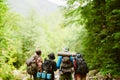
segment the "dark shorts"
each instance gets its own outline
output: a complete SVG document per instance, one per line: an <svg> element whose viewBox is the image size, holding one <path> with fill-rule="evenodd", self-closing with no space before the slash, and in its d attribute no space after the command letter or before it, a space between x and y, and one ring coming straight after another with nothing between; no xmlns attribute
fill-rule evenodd
<svg viewBox="0 0 120 80"><path fill-rule="evenodd" d="M72 73L65 73L60 75L60 79L58 80L72 80Z"/></svg>

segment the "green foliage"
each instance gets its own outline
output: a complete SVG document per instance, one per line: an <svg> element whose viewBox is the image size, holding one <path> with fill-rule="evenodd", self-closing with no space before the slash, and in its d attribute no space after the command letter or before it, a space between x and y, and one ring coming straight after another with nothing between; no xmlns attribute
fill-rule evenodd
<svg viewBox="0 0 120 80"><path fill-rule="evenodd" d="M0 29L2 26L2 21L4 17L3 17L5 14L7 10L8 9L6 3L5 5L5 0L0 0Z"/></svg>
<svg viewBox="0 0 120 80"><path fill-rule="evenodd" d="M11 66L12 62L16 61L15 60L15 58L10 58L12 57L12 53L11 55L12 51L11 53L9 48L8 50L8 44L10 43L7 42L8 38L6 37L5 36L5 31L4 33L5 29L5 21L4 23L5 16L7 12L7 8L8 9L6 4L5 1L6 0L0 0L0 78L3 78L3 80L7 80L7 79L11 80L14 79L13 75L11 74L12 72L10 71L14 68L12 64ZM7 63L8 61L8 65ZM6 51L7 50L9 51Z"/></svg>
<svg viewBox="0 0 120 80"><path fill-rule="evenodd" d="M71 23L72 25L75 24L82 25L85 27L79 30L74 30L79 32L76 34L76 38L73 40L71 40L72 43L70 44L75 47L74 50L79 49L76 51L79 51L83 53L88 63L90 69L98 69L102 74L110 73L114 75L119 75L120 70L118 66L120 66L120 61L119 63L120 57L120 50L119 52L120 46L120 40L119 36L120 30L120 22L119 24L120 18L120 5L118 4L119 0L96 0L90 1L86 0L82 1L74 0L70 0L71 2L65 10L68 11L65 13L66 21L68 23L65 23L68 27ZM73 8L75 7L70 5L74 5L76 2L80 4L77 8ZM85 3L86 1L86 5L84 5ZM77 26L80 27L82 26ZM83 5L85 6L82 6Z"/></svg>
<svg viewBox="0 0 120 80"><path fill-rule="evenodd" d="M0 72L0 77L4 80L13 80L14 78L13 74L12 73L12 69L10 65L5 63L1 65Z"/></svg>
<svg viewBox="0 0 120 80"><path fill-rule="evenodd" d="M0 18L1 16L2 20L0 20L0 58L0 77L5 80L9 79L12 80L16 79L14 75L13 77L12 71L16 69L25 70L26 68L25 63L26 59L30 57L33 53L34 54L36 48L39 47L42 51L42 57L43 59L46 58L47 54L51 53L49 52L53 52L57 53L59 51L61 51L61 47L62 48L68 44L69 43L65 43L67 39L67 37L69 33L70 32L65 29L58 24L64 24L62 23L63 19L63 15L59 13L61 12L56 12L45 17L39 15L34 12L31 12L28 16L24 17L20 15L13 12L11 12L8 10L6 11L6 10L2 8L3 11L5 11L7 12L2 13L3 16L2 17L0 13ZM64 34L64 35L62 34L63 32ZM8 68L8 69L6 68L7 66ZM57 21L56 19L57 16ZM5 68L4 66L5 63ZM56 53L55 55L57 55Z"/></svg>

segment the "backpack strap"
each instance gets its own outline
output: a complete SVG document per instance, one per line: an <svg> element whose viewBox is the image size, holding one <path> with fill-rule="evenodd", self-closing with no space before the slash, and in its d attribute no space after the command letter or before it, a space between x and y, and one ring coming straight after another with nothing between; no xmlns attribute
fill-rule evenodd
<svg viewBox="0 0 120 80"><path fill-rule="evenodd" d="M76 60L75 58L73 62L74 68L76 71Z"/></svg>
<svg viewBox="0 0 120 80"><path fill-rule="evenodd" d="M42 72L42 62L43 64L42 59L39 55L36 59L37 70L38 72Z"/></svg>

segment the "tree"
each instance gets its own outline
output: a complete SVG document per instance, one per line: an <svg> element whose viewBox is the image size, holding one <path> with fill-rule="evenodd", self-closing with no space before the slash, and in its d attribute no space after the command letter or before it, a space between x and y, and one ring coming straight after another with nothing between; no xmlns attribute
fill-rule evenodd
<svg viewBox="0 0 120 80"><path fill-rule="evenodd" d="M72 0L68 1L68 6L66 9L66 15L65 13L67 25L70 24L76 24L83 25L86 30L82 33L84 34L84 33L88 34L83 36L78 33L78 35L73 43L73 44L77 43L76 48L78 48L79 46L80 51L82 50L88 62L90 70L91 69L97 69L104 74L109 73L116 74L114 75L119 75L120 73L118 73L120 70L119 68L120 64L119 60L120 58L120 50L119 52L120 46L120 37L117 36L120 36L120 22L119 24L120 18L120 5L118 4L119 0L91 0L93 1L87 0L82 1L76 0ZM80 5L76 8L74 6L74 4L77 3Z"/></svg>

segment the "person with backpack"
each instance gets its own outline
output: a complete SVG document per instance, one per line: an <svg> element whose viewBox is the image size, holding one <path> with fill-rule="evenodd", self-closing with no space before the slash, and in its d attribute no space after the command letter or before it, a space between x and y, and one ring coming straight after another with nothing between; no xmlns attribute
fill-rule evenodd
<svg viewBox="0 0 120 80"><path fill-rule="evenodd" d="M56 65L59 70L60 76L59 80L72 80L73 64L73 57L71 56L58 56L58 58L57 65ZM63 53L68 54L69 54L69 48L65 48Z"/></svg>
<svg viewBox="0 0 120 80"><path fill-rule="evenodd" d="M56 62L54 61L55 57L54 53L52 52L48 55L48 59L45 59L44 63L43 64L43 73L45 70L46 74L51 74L51 78L50 79L46 78L45 80L54 80L55 76L54 78L54 71L58 70L57 69L56 66ZM47 75L46 77L48 77Z"/></svg>
<svg viewBox="0 0 120 80"><path fill-rule="evenodd" d="M40 49L37 49L35 52L34 56L33 54L29 59L28 58L26 62L27 68L27 72L30 76L32 79L32 76L34 80L37 80L36 74L37 76L37 71L42 71L42 67L41 69L42 65L42 60L41 55L42 53Z"/></svg>
<svg viewBox="0 0 120 80"><path fill-rule="evenodd" d="M80 53L77 53L75 58L74 59L74 65L75 75L74 73L75 80L86 80L86 76L88 72L89 72L88 67L85 61Z"/></svg>

